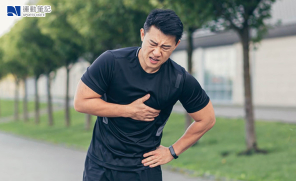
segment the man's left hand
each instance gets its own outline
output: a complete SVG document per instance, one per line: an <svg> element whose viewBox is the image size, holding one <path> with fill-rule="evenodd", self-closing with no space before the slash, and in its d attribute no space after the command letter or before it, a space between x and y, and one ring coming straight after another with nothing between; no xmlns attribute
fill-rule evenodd
<svg viewBox="0 0 296 181"><path fill-rule="evenodd" d="M158 165L162 165L167 163L174 159L170 152L169 148L161 145L155 150L144 154L143 157L149 157L142 160L142 164L144 164L144 166L148 166L152 168L158 166Z"/></svg>

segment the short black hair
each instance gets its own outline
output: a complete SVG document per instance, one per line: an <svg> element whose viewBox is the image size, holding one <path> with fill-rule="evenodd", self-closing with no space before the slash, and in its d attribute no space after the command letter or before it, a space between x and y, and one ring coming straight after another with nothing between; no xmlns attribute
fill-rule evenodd
<svg viewBox="0 0 296 181"><path fill-rule="evenodd" d="M181 38L183 33L183 24L180 19L173 10L165 9L155 9L150 12L144 24L144 31L145 33L149 31L151 26L155 26L158 29L163 33L167 35L172 35L176 37L176 45Z"/></svg>

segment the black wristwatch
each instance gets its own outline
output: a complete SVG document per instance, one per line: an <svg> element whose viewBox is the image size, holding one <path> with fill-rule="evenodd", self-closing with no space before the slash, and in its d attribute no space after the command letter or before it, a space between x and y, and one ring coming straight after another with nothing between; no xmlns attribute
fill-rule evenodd
<svg viewBox="0 0 296 181"><path fill-rule="evenodd" d="M172 146L172 144L169 148L170 151L172 156L175 158L173 159L177 159L178 157L175 152Z"/></svg>

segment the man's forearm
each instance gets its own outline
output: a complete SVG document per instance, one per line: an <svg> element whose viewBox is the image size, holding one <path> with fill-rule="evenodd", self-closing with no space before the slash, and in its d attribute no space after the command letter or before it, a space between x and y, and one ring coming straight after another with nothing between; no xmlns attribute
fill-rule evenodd
<svg viewBox="0 0 296 181"><path fill-rule="evenodd" d="M188 128L181 138L173 144L173 148L174 148L176 154L179 155L189 148L191 146L196 142L209 130L213 127L215 123L215 118L214 120L202 121L194 121Z"/></svg>
<svg viewBox="0 0 296 181"><path fill-rule="evenodd" d="M93 115L97 116L106 117L129 117L127 105L124 105L109 103L105 101L100 98L90 98L92 99L77 100L75 100L80 102L78 103L74 103L74 107L76 111Z"/></svg>

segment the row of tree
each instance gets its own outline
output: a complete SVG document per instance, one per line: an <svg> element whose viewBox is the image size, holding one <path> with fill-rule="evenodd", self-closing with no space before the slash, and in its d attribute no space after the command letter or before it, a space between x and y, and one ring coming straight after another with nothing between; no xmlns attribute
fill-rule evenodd
<svg viewBox="0 0 296 181"><path fill-rule="evenodd" d="M33 76L35 81L35 122L39 124L39 105L38 86L37 81L43 73L47 78L48 123L52 126L54 124L53 117L51 94L50 89L55 70L61 67L65 67L67 71L65 101L65 125L70 127L69 98L69 73L74 63L81 57L91 63L98 56L103 52L109 49L113 49L128 46L138 46L140 42L139 30L143 25L148 14L153 8L166 8L173 9L180 17L184 25L187 38L188 71L192 74L193 32L198 29L206 27L214 31L218 31L230 29L234 30L239 35L243 50L245 96L246 130L247 153L253 150L260 151L257 147L256 141L252 100L249 61L249 52L250 42L259 42L267 28L264 20L270 17L271 4L276 0L252 0L248 1L240 0L189 0L185 1L181 0L99 0L95 1L89 0L79 0L75 1L63 0L40 0L38 4L43 5L51 5L52 12L45 18L24 18L16 23L12 29L6 34L0 38L0 79L9 73L13 75L15 79L16 88L15 97L16 102L15 111L15 119L19 119L17 112L19 96L18 89L20 81L23 81L25 86L24 107L24 121L28 121L27 106L27 96L26 79ZM86 121L86 129L90 129L90 115L88 115ZM191 118L187 115L186 128L191 124ZM250 32L252 30L256 32L256 36L251 37Z"/></svg>

